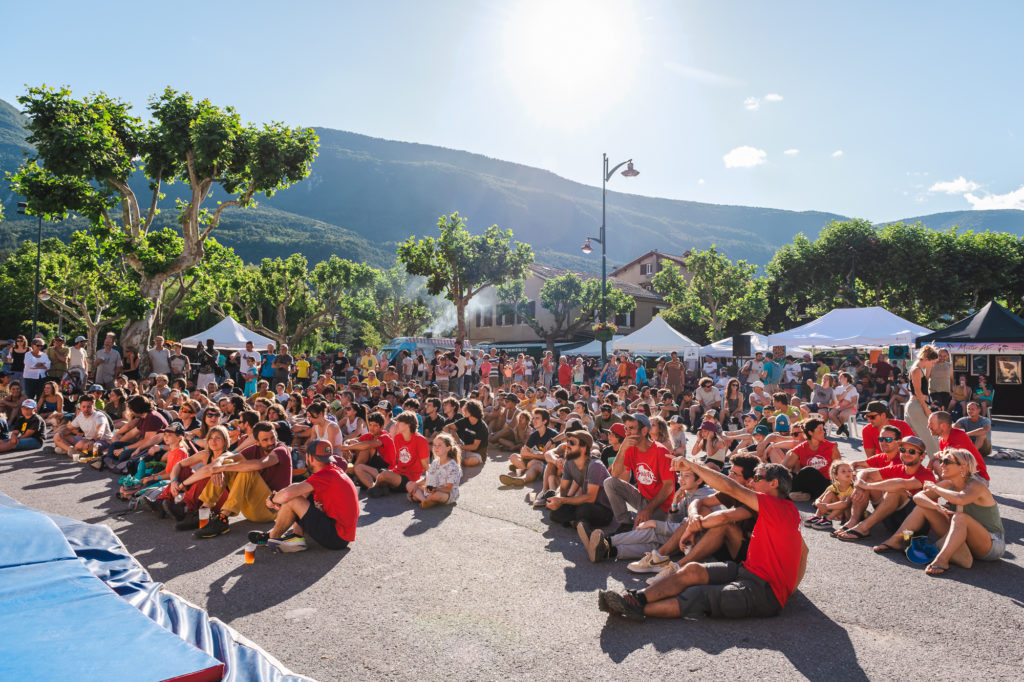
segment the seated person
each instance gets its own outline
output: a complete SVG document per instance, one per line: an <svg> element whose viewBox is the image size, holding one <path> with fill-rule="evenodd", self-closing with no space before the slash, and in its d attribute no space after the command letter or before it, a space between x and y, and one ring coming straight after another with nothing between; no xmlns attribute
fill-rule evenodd
<svg viewBox="0 0 1024 682"><path fill-rule="evenodd" d="M813 417L800 425L807 439L789 451L782 463L793 475L790 498L795 501L807 501L821 496L830 483L829 472L832 462L840 459L839 449L835 443L826 439L824 421Z"/></svg>
<svg viewBox="0 0 1024 682"><path fill-rule="evenodd" d="M991 421L987 418L981 416L981 407L978 402L972 401L967 403L966 409L967 415L955 422L954 427L963 431L972 441L975 447L984 458L991 455L992 449L991 438Z"/></svg>
<svg viewBox="0 0 1024 682"><path fill-rule="evenodd" d="M671 505L671 498L674 492L675 478L669 468L670 459L666 448L650 439L650 420L640 412L626 418L624 425L627 434L611 467L610 475L603 484L618 525L617 533L629 530L649 519L664 520ZM637 510L635 521L629 511L629 506ZM636 482L636 487L629 482L631 476Z"/></svg>
<svg viewBox="0 0 1024 682"><path fill-rule="evenodd" d="M716 421L704 420L698 430L697 436L690 452L691 458L705 462L720 471L724 465L728 452L729 440L719 435L719 426Z"/></svg>
<svg viewBox="0 0 1024 682"><path fill-rule="evenodd" d="M426 438L417 432L418 421L414 413L405 410L396 419L397 431L393 439L394 449L394 459L388 468L379 472L367 492L368 496L376 498L385 496L390 492L409 492L409 487L413 482L418 481L428 467L430 458L430 445ZM358 475L363 478L367 473L365 464L362 469L357 468Z"/></svg>
<svg viewBox="0 0 1024 682"><path fill-rule="evenodd" d="M380 472L390 469L395 463L396 454L394 441L391 435L384 429L385 419L380 413L369 414L366 421L368 431L358 438L345 441L342 450L354 463L354 472L361 487L369 488L373 486Z"/></svg>
<svg viewBox="0 0 1024 682"><path fill-rule="evenodd" d="M730 618L778 615L798 585L806 567L807 550L799 531L800 514L788 497L790 476L785 467L775 464L760 464L755 472L752 490L717 472L685 458L675 458L672 465L679 470L691 470L712 487L733 497L758 515L745 562L690 563L673 575L665 577L644 590L621 593L602 591L597 595L600 610L638 621L651 617L672 618L707 615ZM714 517L713 513L708 520L695 521L697 525L708 527L731 523L727 516Z"/></svg>
<svg viewBox="0 0 1024 682"><path fill-rule="evenodd" d="M694 394L695 404L690 407L689 413L691 426L691 430L695 433L697 432L697 426L703 421L697 418L709 410L719 411L722 405L722 397L721 393L713 384L713 380L709 377L705 377L700 380L699 385Z"/></svg>
<svg viewBox="0 0 1024 682"><path fill-rule="evenodd" d="M168 500L163 502L163 509L177 520L175 530L196 530L199 526L198 510L203 506L199 496L210 481L210 477L193 477L193 473L230 452L230 436L225 426L215 425L208 430L201 450L172 465L169 474L169 482L165 492ZM227 499L225 493L221 499Z"/></svg>
<svg viewBox="0 0 1024 682"><path fill-rule="evenodd" d="M967 374L961 374L957 384L953 386L951 393L951 399L948 406L945 409L955 415L966 415L967 403L971 401L973 394L971 387L967 383ZM940 405L939 409L944 407ZM980 404L979 406L979 415L980 413Z"/></svg>
<svg viewBox="0 0 1024 682"><path fill-rule="evenodd" d="M857 460L851 463L854 469L871 468L882 468L891 464L900 463L900 447L901 441L904 436L898 426L894 424L887 424L881 428L879 434L874 438L874 442L879 451L875 454L862 460Z"/></svg>
<svg viewBox="0 0 1024 682"><path fill-rule="evenodd" d="M0 452L3 452L38 449L42 447L42 441L45 437L45 423L36 411L36 402L28 397L20 402L19 412L9 423L2 426L8 426L9 434L6 440L0 440Z"/></svg>
<svg viewBox="0 0 1024 682"><path fill-rule="evenodd" d="M874 552L905 551L899 543L901 539L928 526L941 538L939 553L925 570L930 575L940 575L948 571L951 561L967 569L975 560L996 561L1005 553L1005 535L997 504L987 485L977 476L976 463L971 452L960 449L947 449L939 453L940 479L938 483L926 482L922 490L913 497L916 506L897 531L884 542L874 548Z"/></svg>
<svg viewBox="0 0 1024 682"><path fill-rule="evenodd" d="M545 466L544 452L559 433L550 426L550 414L548 410L541 408L533 409L532 418L532 424L533 428L519 453L512 455L509 459L511 474L503 474L498 477L503 484L515 487L522 487L540 477L543 473Z"/></svg>
<svg viewBox="0 0 1024 682"><path fill-rule="evenodd" d="M838 520L841 524L849 521L852 502L854 469L848 462L838 459L832 462L829 471L831 483L821 495L814 501L816 514L804 522L804 526L822 530L832 530L834 521Z"/></svg>
<svg viewBox="0 0 1024 682"><path fill-rule="evenodd" d="M902 439L900 446L900 462L881 468L861 469L857 474L853 496L850 521L833 534L842 541L856 541L868 538L872 527L882 521L891 530L899 527L914 508L910 498L922 487L924 482L935 481L932 471L923 465L926 454L924 444L916 435ZM865 518L864 514L870 502L875 509Z"/></svg>
<svg viewBox="0 0 1024 682"><path fill-rule="evenodd" d="M593 456L593 438L587 429L568 430L564 451L564 462L557 494L546 498L546 506L550 511L550 522L567 526L576 524L581 536L589 536L593 528L607 525L613 518L612 511L602 483L610 476L608 470L598 457Z"/></svg>
<svg viewBox="0 0 1024 682"><path fill-rule="evenodd" d="M994 394L994 389L987 384L987 380L985 376L981 374L978 378L979 385L974 389L973 399L978 402L981 408L981 414L985 417L989 417L989 413L993 402Z"/></svg>
<svg viewBox="0 0 1024 682"><path fill-rule="evenodd" d="M357 522L360 510L355 487L350 478L336 464L333 444L322 440L314 440L307 444L305 468L313 472L305 481L291 484L269 495L265 501L266 508L276 515L274 526L269 532L253 531L249 533L249 541L258 544L265 544L277 552L297 552L307 549L306 537L311 538L326 549L345 550L355 538Z"/></svg>
<svg viewBox="0 0 1024 682"><path fill-rule="evenodd" d="M937 439L939 452L950 448L963 449L969 451L975 457L977 476L988 484L990 477L987 470L987 466L980 452L972 440L963 429L953 427L952 416L946 411L935 411L928 418L927 427L929 432ZM939 474L939 463L937 458L933 458L931 465L934 473Z"/></svg>
<svg viewBox="0 0 1024 682"><path fill-rule="evenodd" d="M483 419L483 410L478 400L467 400L463 408L463 417L446 426L445 430L458 438L461 443L462 457L463 466L479 466L487 454L489 435L487 426Z"/></svg>
<svg viewBox="0 0 1024 682"><path fill-rule="evenodd" d="M912 428L906 422L892 417L887 403L880 401L871 401L866 406L864 416L868 423L861 429L863 451L866 458L870 459L879 449L877 439L881 429L887 425L892 425L898 428L900 434L899 438L915 435Z"/></svg>
<svg viewBox="0 0 1024 682"><path fill-rule="evenodd" d="M421 479L408 485L408 499L425 509L444 504L454 504L459 496L459 484L462 478L461 459L461 452L452 435L445 433L438 433L433 437L432 448L433 457Z"/></svg>
<svg viewBox="0 0 1024 682"><path fill-rule="evenodd" d="M104 447L109 443L112 433L107 418L94 409L94 398L87 393L78 400L78 412L72 421L54 435L54 443L57 453L65 454L74 452L93 453L95 449Z"/></svg>
<svg viewBox="0 0 1024 682"><path fill-rule="evenodd" d="M127 463L135 453L141 453L162 442L161 432L167 425L166 419L157 411L151 399L141 395L135 395L128 399L127 406L132 418L113 436L106 455L91 462L90 466L98 470L106 468L125 470Z"/></svg>
<svg viewBox="0 0 1024 682"><path fill-rule="evenodd" d="M192 484L202 478L211 479L200 495L200 500L213 511L208 524L193 533L198 538L210 538L227 533L230 529L228 517L242 513L246 519L256 522L266 522L274 520L274 510L267 508L266 497L291 485L292 464L289 449L278 443L274 426L266 421L257 423L252 431L258 443L238 453L226 452L192 475L185 483ZM222 495L226 490L227 496L222 499Z"/></svg>

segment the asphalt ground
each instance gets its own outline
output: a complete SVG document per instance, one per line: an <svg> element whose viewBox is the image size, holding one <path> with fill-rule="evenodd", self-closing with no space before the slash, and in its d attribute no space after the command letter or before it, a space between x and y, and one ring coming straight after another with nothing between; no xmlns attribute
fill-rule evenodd
<svg viewBox="0 0 1024 682"><path fill-rule="evenodd" d="M527 491L501 487L497 479L508 457L501 453L467 476L457 506L422 511L400 496L364 501L356 541L350 550L338 553L314 547L303 553L276 555L260 547L255 564L244 565L242 548L254 524L239 520L225 536L201 541L146 512L125 513L126 504L114 498L115 479L62 456L30 452L0 454L0 491L38 509L110 526L155 579L252 639L296 672L321 680L374 679L662 679L670 677L721 679L885 679L926 675L943 679L1019 680L1022 676L1020 647L1024 626L1024 462L989 461L993 490L1000 505L1009 546L1003 560L933 578L901 555L874 556L868 543L841 543L821 531L803 529L810 551L807 575L779 618L767 619L629 622L598 611L596 590L640 586L643 579L627 572L624 562L590 564L574 530L547 525L544 513L524 503ZM996 422L994 443L1024 451L1024 425ZM859 442L842 440L841 450L845 459L859 458Z"/></svg>

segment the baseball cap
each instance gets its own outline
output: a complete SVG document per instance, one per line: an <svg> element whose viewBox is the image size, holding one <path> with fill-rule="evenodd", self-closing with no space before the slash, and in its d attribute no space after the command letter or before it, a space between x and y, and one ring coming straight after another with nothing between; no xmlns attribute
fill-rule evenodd
<svg viewBox="0 0 1024 682"><path fill-rule="evenodd" d="M808 360L809 360L812 358L811 354L807 353L806 352L803 356L803 359Z"/></svg>
<svg viewBox="0 0 1024 682"><path fill-rule="evenodd" d="M679 415L675 415L668 419L669 423L683 424L684 423L683 418Z"/></svg>
<svg viewBox="0 0 1024 682"><path fill-rule="evenodd" d="M639 412L628 415L627 418L637 422L643 427L650 428L650 421L648 417L644 414Z"/></svg>
<svg viewBox="0 0 1024 682"><path fill-rule="evenodd" d="M754 429L754 434L768 435L771 431L769 427L765 424L758 424Z"/></svg>
<svg viewBox="0 0 1024 682"><path fill-rule="evenodd" d="M184 426L180 422L176 422L169 425L165 428L161 430L161 433L172 433L180 436L184 436L185 432Z"/></svg>
<svg viewBox="0 0 1024 682"><path fill-rule="evenodd" d="M148 375L148 378L152 379L157 378L160 376L158 373L153 372ZM223 388L223 384L221 387Z"/></svg>
<svg viewBox="0 0 1024 682"><path fill-rule="evenodd" d="M923 451L925 450L925 444L921 439L916 436L907 436L898 442L914 446L918 448Z"/></svg>
<svg viewBox="0 0 1024 682"><path fill-rule="evenodd" d="M92 384L88 390L88 392L102 392L105 390L102 385L96 384Z"/></svg>
<svg viewBox="0 0 1024 682"><path fill-rule="evenodd" d="M878 413L885 414L887 417L891 416L888 406L884 401L876 401L878 400L868 402L865 409L865 413Z"/></svg>
<svg viewBox="0 0 1024 682"><path fill-rule="evenodd" d="M775 431L784 433L790 431L790 422L788 416L785 414L779 414L775 420Z"/></svg>
<svg viewBox="0 0 1024 682"><path fill-rule="evenodd" d="M36 401L31 399L26 399L21 403L21 407L23 407L32 409L36 409L37 405Z"/></svg>
<svg viewBox="0 0 1024 682"><path fill-rule="evenodd" d="M315 439L308 442L306 446L306 453L310 456L322 462L326 462L331 461L333 454L333 448L330 442L324 439Z"/></svg>
<svg viewBox="0 0 1024 682"><path fill-rule="evenodd" d="M755 420L755 421L759 419L760 417L756 412L752 411L745 413L742 416L745 418L750 418Z"/></svg>
<svg viewBox="0 0 1024 682"><path fill-rule="evenodd" d="M706 430L713 431L717 432L717 426L716 422L709 420L704 420L700 425L700 430Z"/></svg>
<svg viewBox="0 0 1024 682"><path fill-rule="evenodd" d="M609 432L616 434L620 438L625 438L626 433L624 425L620 422L614 424L609 428L604 431Z"/></svg>
<svg viewBox="0 0 1024 682"><path fill-rule="evenodd" d="M912 538L911 542L905 552L907 558L916 564L927 564L934 560L939 552L938 548L929 542L927 536L918 536Z"/></svg>
<svg viewBox="0 0 1024 682"><path fill-rule="evenodd" d="M751 383L752 388L753 387L760 387L758 388L764 387L764 383L759 380L757 380Z"/></svg>
<svg viewBox="0 0 1024 682"><path fill-rule="evenodd" d="M385 400L381 400L377 405L377 408L388 410L390 410L391 406L389 402Z"/></svg>

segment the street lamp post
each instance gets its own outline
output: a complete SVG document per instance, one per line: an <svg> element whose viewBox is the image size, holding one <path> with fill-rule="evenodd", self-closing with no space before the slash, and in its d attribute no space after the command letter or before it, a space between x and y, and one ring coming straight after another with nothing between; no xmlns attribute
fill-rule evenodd
<svg viewBox="0 0 1024 682"><path fill-rule="evenodd" d="M38 320L38 301L39 285L41 262L41 245L42 223L42 213L38 217L37 250L37 259L35 273L35 281L33 301L33 317L31 338L34 338L37 332ZM25 216L27 208L27 202L17 202L17 213Z"/></svg>
<svg viewBox="0 0 1024 682"><path fill-rule="evenodd" d="M607 320L606 282L607 278L606 269L607 262L606 251L606 184L618 169L624 165L628 167L621 173L625 177L636 177L640 172L634 169L632 159L620 163L609 170L609 163L607 154L603 152L602 197L602 222L600 228L599 237L588 237L582 248L583 253L588 254L592 252L591 240L595 240L602 245L601 281L601 323L605 324ZM602 349L601 358L602 365L607 362L606 341L602 339L601 344Z"/></svg>

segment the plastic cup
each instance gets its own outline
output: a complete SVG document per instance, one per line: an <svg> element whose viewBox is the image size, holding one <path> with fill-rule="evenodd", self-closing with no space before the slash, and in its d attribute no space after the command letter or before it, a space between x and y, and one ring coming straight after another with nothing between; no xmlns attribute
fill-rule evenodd
<svg viewBox="0 0 1024 682"><path fill-rule="evenodd" d="M210 509L202 506L199 510L199 527L202 528L206 526L209 522L210 516Z"/></svg>
<svg viewBox="0 0 1024 682"><path fill-rule="evenodd" d="M253 564L255 560L256 545L253 543L249 543L245 545L244 552L244 559L246 564Z"/></svg>
<svg viewBox="0 0 1024 682"><path fill-rule="evenodd" d="M77 451L73 451L72 456L73 462L78 463L81 461L81 454L80 452L76 450Z"/></svg>
<svg viewBox="0 0 1024 682"><path fill-rule="evenodd" d="M902 533L903 541L908 544L912 541L913 531L909 530L903 530Z"/></svg>

